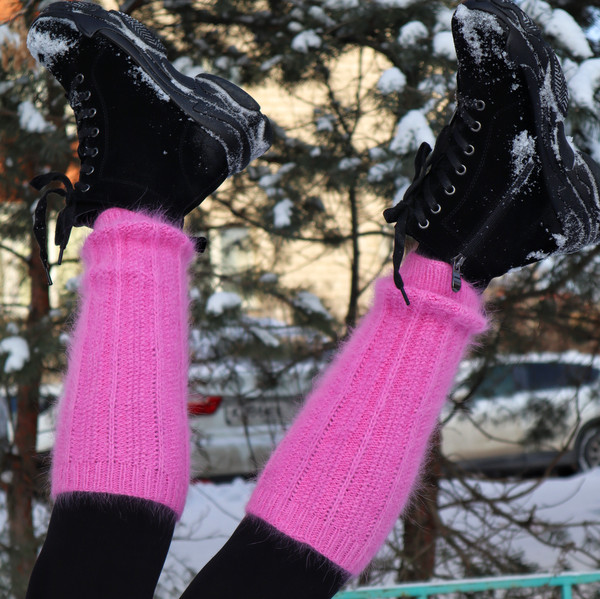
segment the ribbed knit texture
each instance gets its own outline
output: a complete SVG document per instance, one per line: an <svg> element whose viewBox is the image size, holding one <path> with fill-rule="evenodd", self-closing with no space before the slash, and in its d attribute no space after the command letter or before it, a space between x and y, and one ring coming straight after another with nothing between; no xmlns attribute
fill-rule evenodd
<svg viewBox="0 0 600 599"><path fill-rule="evenodd" d="M81 288L79 312L70 347L64 394L59 403L56 435L51 474L52 495L75 491L118 494L143 498L169 506L179 517L183 509L189 481L189 437L187 417L188 329L187 268L194 252L193 245L183 232L157 218L120 209L110 209L100 215L81 252L85 267Z"/></svg>
<svg viewBox="0 0 600 599"><path fill-rule="evenodd" d="M400 269L412 305L407 306L391 277L377 282L374 304L309 397L303 409L264 469L247 507L247 513L259 517L286 535L313 548L352 575L357 575L367 566L385 540L410 496L431 435L461 358L472 336L486 328L479 295L466 283L458 293L451 292L451 266L411 254Z"/></svg>

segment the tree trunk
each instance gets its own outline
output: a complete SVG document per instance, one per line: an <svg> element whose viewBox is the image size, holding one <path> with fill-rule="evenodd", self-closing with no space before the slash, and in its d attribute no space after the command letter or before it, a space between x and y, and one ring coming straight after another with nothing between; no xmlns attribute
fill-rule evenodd
<svg viewBox="0 0 600 599"><path fill-rule="evenodd" d="M37 556L37 543L34 532L32 511L38 473L36 462L37 421L39 410L39 391L42 375L42 363L34 351L38 340L45 330L44 321L50 310L49 293L45 274L38 256L37 242L31 235L31 257L29 267L31 286L31 302L27 321L28 339L30 346L30 364L31 374L27 382L19 385L17 391L17 415L14 439L14 453L12 457L12 479L7 490L7 504L10 546L10 566L12 595L17 599L24 599L29 577Z"/></svg>
<svg viewBox="0 0 600 599"><path fill-rule="evenodd" d="M404 558L399 568L398 577L398 582L415 581L424 581L432 578L435 568L436 541L438 536L438 510L439 480L441 476L441 435L438 428L430 440L430 451L422 472L422 476L418 492L403 516L404 529L403 538L403 552Z"/></svg>

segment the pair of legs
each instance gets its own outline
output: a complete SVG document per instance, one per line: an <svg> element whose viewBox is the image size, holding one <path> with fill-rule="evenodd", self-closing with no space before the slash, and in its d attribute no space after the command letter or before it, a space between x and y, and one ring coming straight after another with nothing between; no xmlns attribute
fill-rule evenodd
<svg viewBox="0 0 600 599"><path fill-rule="evenodd" d="M52 470L52 493L56 501L46 541L31 579L29 597L106 597L151 598L166 555L175 522L182 512L188 484L188 441L186 416L187 268L193 256L193 245L181 231L155 217L116 208L101 213L83 249L84 270L78 319L73 335L64 395L60 403ZM451 266L412 254L401 269L411 301L409 309L390 277L378 282L373 306L307 400L304 409L264 470L247 507L248 515L223 549L200 573L182 597L330 598L350 576L360 574L378 550L411 493L428 440L462 354L471 337L485 328L479 294L467 284L456 294L450 288Z"/></svg>
<svg viewBox="0 0 600 599"><path fill-rule="evenodd" d="M306 405L261 474L239 529L185 590L184 599L220 599L331 598L346 580L362 571L379 549L413 491L429 438L459 362L472 337L486 328L480 291L492 277L560 250L571 251L597 240L600 213L597 166L570 147L561 126L567 108L561 104L563 79L554 55L516 6L504 0L470 0L457 11L453 26L459 65L458 107L452 122L442 133L434 150L424 146L417 156L417 174L403 201L384 215L396 224L395 273L377 283L372 307L306 401ZM72 225L94 225L83 250L84 272L78 318L73 336L64 396L61 400L52 470L52 492L55 502L47 538L31 578L28 599L86 597L150 599L162 567L176 520L183 509L188 481L188 443L186 413L187 353L187 271L195 246L179 228L184 216L225 179L268 148L270 127L251 98L227 82L204 74L193 81L173 71L158 40L133 19L92 6L61 2L44 10L30 31L29 50L63 83L78 120L83 175L75 186L54 172L33 181L39 188L54 179L64 181L67 206L59 216L57 243L64 248ZM117 146L124 127L131 138L145 140L143 160L127 172ZM400 265L406 233L421 243ZM45 246L44 202L35 219L38 237ZM130 82L136 69L150 77L151 85ZM529 154L514 155L518 139ZM122 116L123 104L139 108Z"/></svg>

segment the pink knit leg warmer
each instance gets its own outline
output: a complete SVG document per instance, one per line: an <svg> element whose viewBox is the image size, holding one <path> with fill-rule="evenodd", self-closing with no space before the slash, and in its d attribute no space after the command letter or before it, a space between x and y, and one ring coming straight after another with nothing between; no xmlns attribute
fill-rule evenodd
<svg viewBox="0 0 600 599"><path fill-rule="evenodd" d="M110 209L100 215L82 251L85 268L81 289L80 308L71 344L64 394L59 404L51 480L53 496L76 491L133 496L164 504L180 515L184 506L189 480L189 440L187 417L188 326L187 269L194 252L192 243L180 230L153 217L120 209Z"/></svg>
<svg viewBox="0 0 600 599"><path fill-rule="evenodd" d="M405 261L401 271L411 303L408 308L391 278L378 281L373 306L310 396L294 424L265 467L247 507L247 513L265 521L289 537L310 546L350 574L357 575L365 568L383 543L410 496L431 434L465 348L474 334L482 332L486 326L479 295L466 283L458 294L450 291L451 269L449 265L412 254Z"/></svg>

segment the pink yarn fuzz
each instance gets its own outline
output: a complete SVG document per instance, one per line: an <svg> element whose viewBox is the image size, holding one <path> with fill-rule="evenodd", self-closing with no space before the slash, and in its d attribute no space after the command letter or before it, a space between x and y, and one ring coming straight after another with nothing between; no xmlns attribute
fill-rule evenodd
<svg viewBox="0 0 600 599"><path fill-rule="evenodd" d="M478 293L466 283L458 294L451 291L451 266L411 254L402 266L402 274L411 304L407 306L391 277L378 281L373 305L311 394L295 422L265 467L247 507L247 512L265 521L295 540L307 544L350 574L357 575L366 567L383 543L410 497L432 433L461 358L472 336L485 330L486 322Z"/></svg>
<svg viewBox="0 0 600 599"><path fill-rule="evenodd" d="M85 269L81 286L79 312L70 348L64 394L59 403L56 436L51 473L52 495L76 491L117 494L147 499L168 506L179 516L184 506L189 480L189 437L187 417L188 329L187 268L194 252L193 245L182 231L151 216L114 208L101 213L82 251Z"/></svg>

